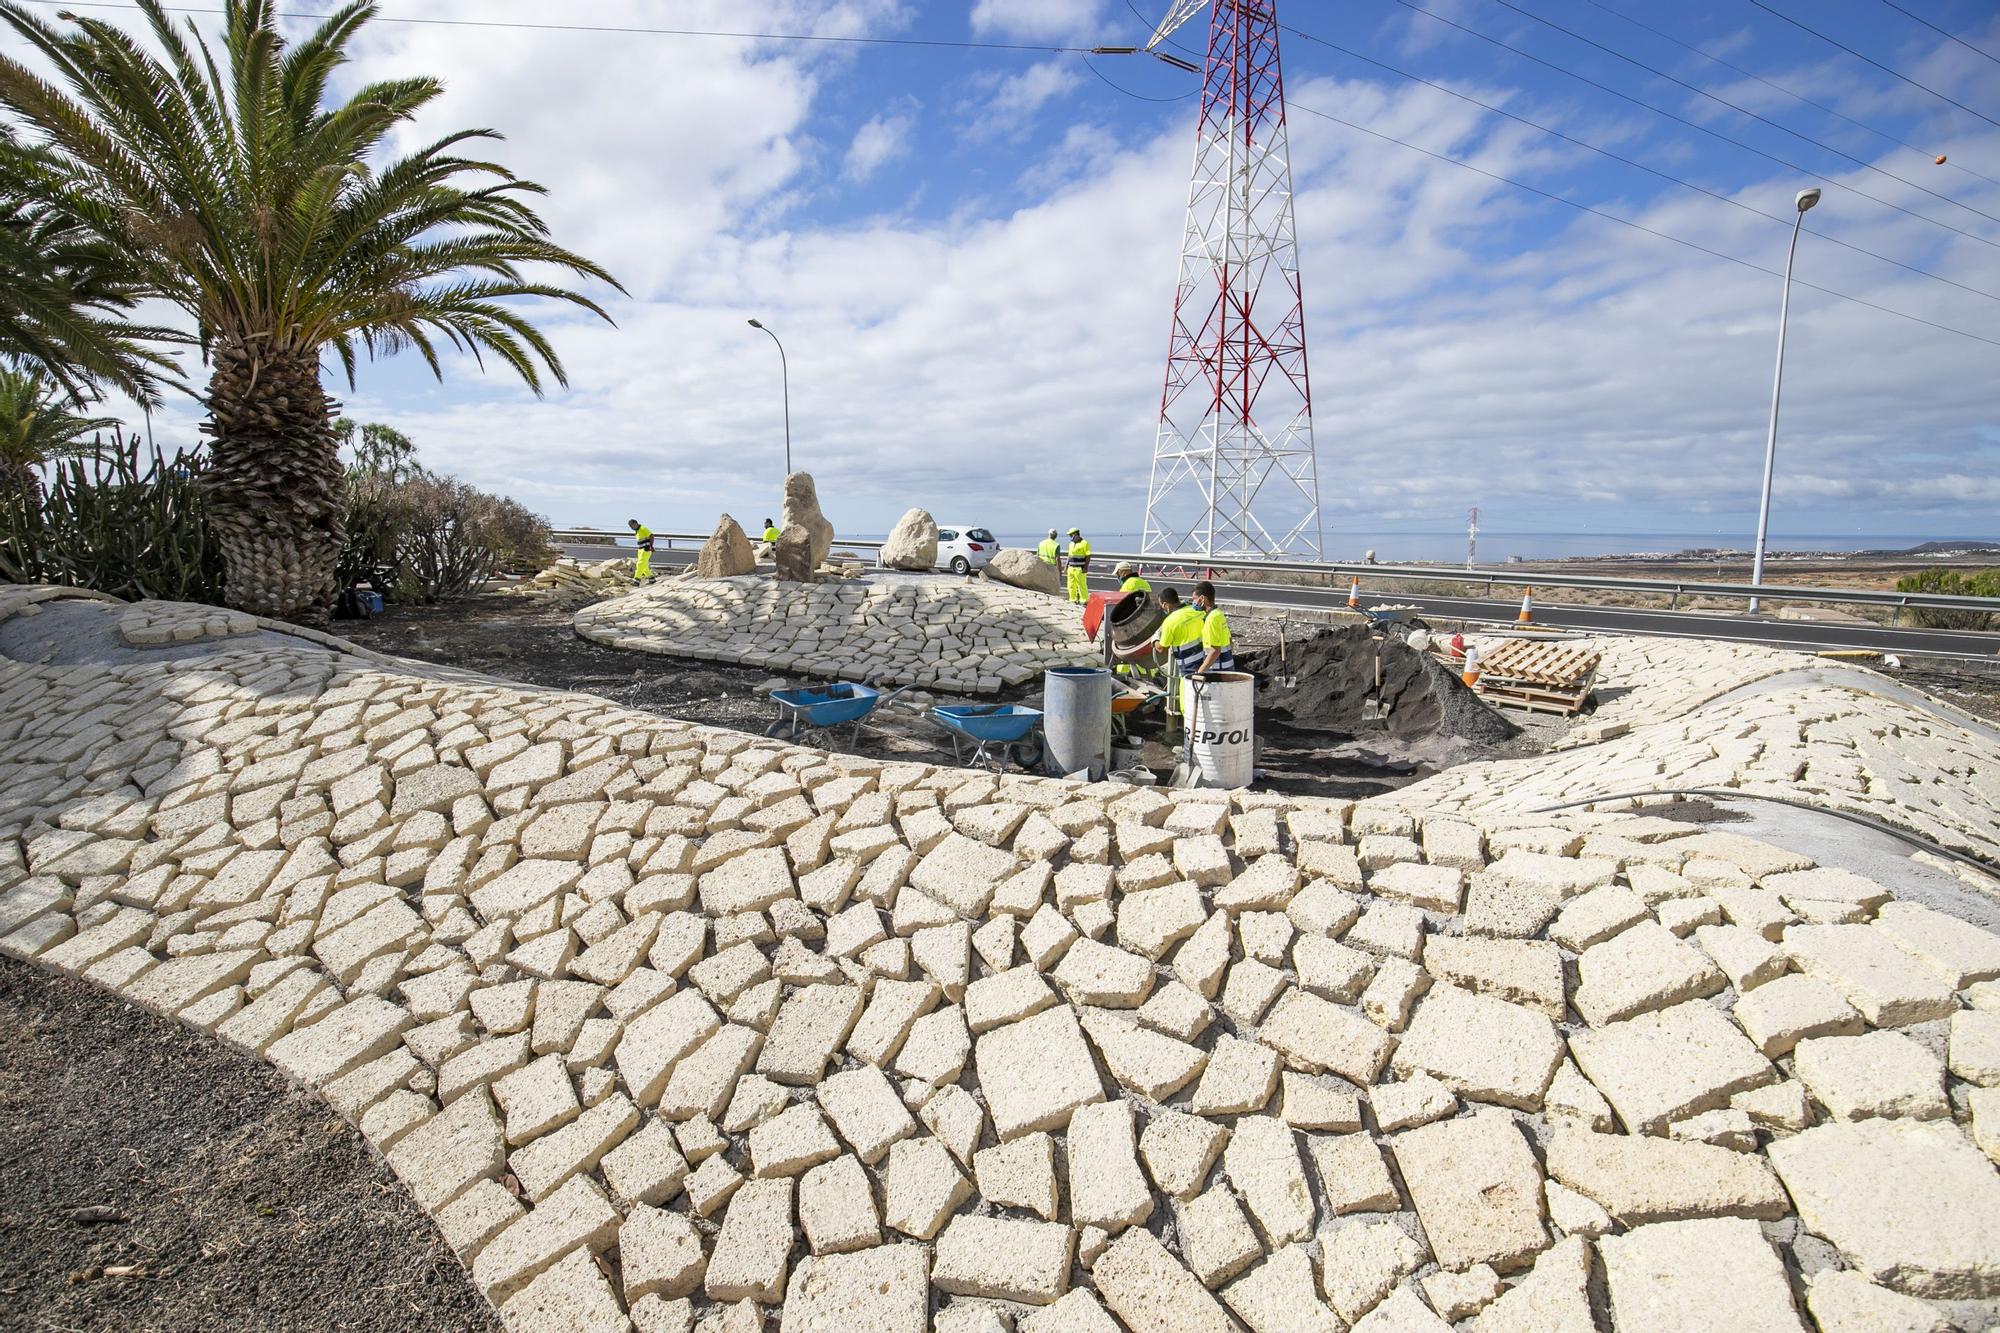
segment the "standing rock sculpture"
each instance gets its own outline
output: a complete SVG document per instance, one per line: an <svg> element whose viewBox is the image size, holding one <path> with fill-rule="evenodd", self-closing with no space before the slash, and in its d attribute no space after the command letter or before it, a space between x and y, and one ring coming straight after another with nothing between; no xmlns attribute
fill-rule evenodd
<svg viewBox="0 0 2000 1333"><path fill-rule="evenodd" d="M932 516L922 508L912 508L900 519L881 548L881 563L884 567L902 570L929 571L935 567L938 543L938 528Z"/></svg>
<svg viewBox="0 0 2000 1333"><path fill-rule="evenodd" d="M784 527L774 546L775 574L779 580L807 583L813 582L818 563L813 559L807 529L794 523Z"/></svg>
<svg viewBox="0 0 2000 1333"><path fill-rule="evenodd" d="M801 471L790 474L785 481L780 523L782 529L788 530L796 526L802 528L807 536L810 559L807 565L808 572L825 562L830 552L834 536L834 527L820 509L814 481L811 474ZM780 548L784 542L781 534Z"/></svg>
<svg viewBox="0 0 2000 1333"><path fill-rule="evenodd" d="M694 576L698 578L722 578L751 573L756 569L756 555L744 531L732 517L725 513L699 552L694 567Z"/></svg>
<svg viewBox="0 0 2000 1333"><path fill-rule="evenodd" d="M1057 570L1041 560L1035 552L1020 548L1003 548L996 553L983 572L986 579L1053 595L1059 595L1064 591Z"/></svg>

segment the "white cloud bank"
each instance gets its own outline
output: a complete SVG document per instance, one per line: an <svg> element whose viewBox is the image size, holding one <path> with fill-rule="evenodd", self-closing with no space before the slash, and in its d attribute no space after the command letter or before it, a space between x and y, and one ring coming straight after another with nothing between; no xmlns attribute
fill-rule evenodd
<svg viewBox="0 0 2000 1333"><path fill-rule="evenodd" d="M790 359L793 450L843 531L880 530L913 503L1013 532L1079 522L1102 531L1134 531L1143 508L1192 143L1192 108L1137 142L1086 129L1088 100L1060 104L1073 121L1014 187L990 179L962 216L815 222L814 205L881 168L905 140L887 128L828 145L813 113L847 56L766 44L381 26L373 33L365 73L433 69L453 90L418 132L493 123L509 134L501 159L554 189L546 207L558 237L607 263L633 291L612 328L562 311L549 316L574 387L539 403L505 376L454 363L440 389L413 362L366 368L349 410L409 431L431 464L517 496L561 523L615 523L636 512L660 528L708 530L720 509L752 522L775 508L784 446L776 349L744 320L755 313L782 337ZM1330 528L1389 521L1448 526L1477 503L1493 525L1645 527L1650 516L1706 516L1735 525L1755 507L1775 329L1777 280L1598 219L1570 214L1483 177L1296 111L1291 127L1324 504ZM1806 290L1794 290L1775 531L1881 525L1893 513L1947 534L1992 528L2000 499L2000 350ZM1817 227L2000 292L2000 249L1939 232L1833 188L1808 221L1800 278L1997 338L1999 306L1817 241ZM1580 168L1573 151L1420 87L1298 78L1292 100L1556 189ZM1782 266L1785 229L1635 176L1628 196L1603 206L1715 249ZM687 4L676 26L892 25L898 11L858 1L833 13L783 4ZM1744 201L1782 213L1795 182L1770 177L1741 190ZM1954 140L1967 161L2000 162L2000 133ZM658 18L650 6L606 2L603 14ZM2000 189L1961 196L2000 213ZM945 199L954 174L939 170L928 197ZM1563 121L1588 137L1603 123ZM977 131L976 107L955 128Z"/></svg>

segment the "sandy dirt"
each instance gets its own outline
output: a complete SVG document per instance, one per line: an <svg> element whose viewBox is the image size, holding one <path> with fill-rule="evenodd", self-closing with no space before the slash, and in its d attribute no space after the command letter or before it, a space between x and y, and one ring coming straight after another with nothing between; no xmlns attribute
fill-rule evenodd
<svg viewBox="0 0 2000 1333"><path fill-rule="evenodd" d="M0 960L0 1174L0 1329L199 1333L220 1329L350 1330L390 1333L411 1329L498 1330L500 1326L430 1222L360 1137L317 1098L293 1089L277 1071L187 1028L156 1018L85 982L57 977L12 960Z"/></svg>
<svg viewBox="0 0 2000 1333"><path fill-rule="evenodd" d="M755 689L777 678L764 670L640 654L595 645L575 636L569 621L582 601L495 592L439 607L393 607L376 620L336 622L334 632L381 652L459 666L537 685L588 692L642 711L762 734L778 715L778 708ZM1468 739L1428 731L1394 735L1384 726L1352 726L1345 717L1331 727L1290 727L1276 719L1260 724L1262 785L1272 790L1355 799L1408 785L1455 763L1537 752L1569 725L1566 720L1509 717L1525 730L1511 741L1484 732ZM938 763L954 762L948 735L920 712L879 708L857 744L842 730L832 747L875 757ZM1292 646L1300 642L1300 629L1234 612L1230 621L1238 646L1247 653L1274 648L1283 632ZM1177 755L1159 742L1156 722L1135 729L1145 743L1142 763L1163 778L1172 772ZM1001 695L1002 700L1035 703L1039 687L1030 686ZM934 693L911 698L949 703L949 697Z"/></svg>

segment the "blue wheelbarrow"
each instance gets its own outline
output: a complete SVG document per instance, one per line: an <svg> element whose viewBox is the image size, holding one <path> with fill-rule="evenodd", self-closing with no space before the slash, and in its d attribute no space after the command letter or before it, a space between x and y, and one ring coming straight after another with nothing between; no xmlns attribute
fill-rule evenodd
<svg viewBox="0 0 2000 1333"><path fill-rule="evenodd" d="M952 737L955 762L967 764L964 746L971 745L970 763L998 770L1010 762L1028 770L1040 765L1042 746L1035 734L1042 726L1043 712L1016 704L944 705L933 707L932 716Z"/></svg>
<svg viewBox="0 0 2000 1333"><path fill-rule="evenodd" d="M780 717L766 729L766 736L830 748L836 727L849 726L849 745L856 743L864 719L882 702L904 692L900 689L883 696L874 686L852 683L837 683L828 686L774 691L770 696L780 709Z"/></svg>

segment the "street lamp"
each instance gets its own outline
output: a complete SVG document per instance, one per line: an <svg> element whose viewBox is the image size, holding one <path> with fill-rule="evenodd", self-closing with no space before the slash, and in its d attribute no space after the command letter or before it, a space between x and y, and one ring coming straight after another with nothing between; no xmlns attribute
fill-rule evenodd
<svg viewBox="0 0 2000 1333"><path fill-rule="evenodd" d="M774 332L755 318L750 318L747 324L767 333L777 345L781 359L781 379L783 386L786 459L786 476L790 475L792 470L789 422L789 402L788 367L782 343Z"/></svg>
<svg viewBox="0 0 2000 1333"><path fill-rule="evenodd" d="M1804 214L1819 202L1822 192L1816 187L1798 192L1795 198L1795 226L1788 253L1782 292L1776 362L1752 576L1753 585L1762 586L1775 455L1775 445L1780 403L1789 294L1793 263ZM1759 611L1759 599L1752 596L1748 609L1752 615Z"/></svg>

